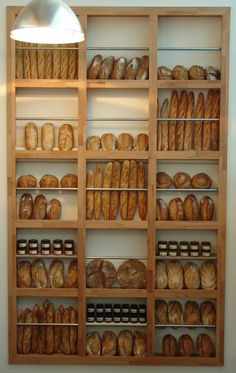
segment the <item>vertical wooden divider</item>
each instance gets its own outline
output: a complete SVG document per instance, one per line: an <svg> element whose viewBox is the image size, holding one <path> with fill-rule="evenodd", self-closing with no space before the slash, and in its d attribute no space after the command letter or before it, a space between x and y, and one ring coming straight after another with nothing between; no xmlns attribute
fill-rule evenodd
<svg viewBox="0 0 236 373"><path fill-rule="evenodd" d="M78 346L79 354L83 356L86 354L86 301L85 297L86 281L86 231L85 227L86 211L86 163L85 154L86 132L86 116L87 98L86 75L86 51L87 43L86 40L79 44L79 72L78 76L79 80L78 105L78 180L78 195L77 200L78 206L77 210L78 218L78 318L79 322L78 329ZM87 34L87 16L83 13L79 18L83 30L86 36Z"/></svg>
<svg viewBox="0 0 236 373"><path fill-rule="evenodd" d="M15 258L16 250L16 230L14 222L16 221L17 214L16 201L15 160L16 131L15 130L15 118L16 106L15 99L16 95L15 80L15 42L9 38L10 31L15 19L15 13L13 9L8 13L7 24L7 61L8 59L7 68L7 129L8 141L7 145L8 173L8 177L7 181L8 185L8 195L7 199L8 207L8 246L7 250L8 254L8 288L9 292L8 301L8 311L9 309L8 327L9 362L13 362L17 352L16 338L17 330L17 309L16 286L16 262Z"/></svg>
<svg viewBox="0 0 236 373"><path fill-rule="evenodd" d="M154 12L151 12L149 18L149 149L148 172L148 241L147 264L148 277L147 286L147 344L148 354L153 354L155 347L155 314L154 310L155 302L154 294L155 264L155 237L156 233L155 229L156 211L155 207L156 203L156 144L157 130L156 126L157 108L157 65L156 61L157 47L157 18Z"/></svg>
<svg viewBox="0 0 236 373"><path fill-rule="evenodd" d="M228 111L228 66L229 62L228 58L229 42L229 35L230 13L229 9L225 9L221 19L222 24L221 33L222 46L221 55L221 92L220 115L220 139L219 150L220 154L219 159L218 195L218 250L217 255L218 259L217 264L217 305L216 340L216 357L223 365L224 361L224 307L225 285L225 255L226 233L226 205L227 201L226 197L227 187L227 133Z"/></svg>

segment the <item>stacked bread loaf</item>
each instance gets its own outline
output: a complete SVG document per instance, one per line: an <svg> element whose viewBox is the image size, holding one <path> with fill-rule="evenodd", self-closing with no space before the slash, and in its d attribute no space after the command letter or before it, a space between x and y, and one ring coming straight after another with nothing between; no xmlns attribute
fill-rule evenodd
<svg viewBox="0 0 236 373"><path fill-rule="evenodd" d="M211 357L215 355L213 342L207 333L202 333L197 336L195 346L196 353L194 350L194 344L193 340L191 336L187 334L181 335L177 341L176 337L170 334L164 335L162 342L162 352L164 356L191 356L195 353L201 357Z"/></svg>
<svg viewBox="0 0 236 373"><path fill-rule="evenodd" d="M61 202L57 199L54 198L47 202L46 197L42 194L37 195L34 199L30 193L25 193L20 197L19 210L19 219L23 219L26 220L30 219L43 220L41 219L55 220L59 219L61 212Z"/></svg>
<svg viewBox="0 0 236 373"><path fill-rule="evenodd" d="M77 260L71 260L69 263L67 273L65 273L65 269L63 260L57 259L53 259L50 263L47 270L44 260L38 258L32 261L22 261L18 263L17 268L17 286L20 288L31 288L29 287L38 288L78 288L78 279Z"/></svg>
<svg viewBox="0 0 236 373"><path fill-rule="evenodd" d="M16 42L16 79L78 79L78 44L53 45L53 49L51 45L44 45L20 42Z"/></svg>
<svg viewBox="0 0 236 373"><path fill-rule="evenodd" d="M145 356L147 351L147 339L146 334L136 330L133 334L130 330L121 330L117 336L113 331L104 331L102 338L98 332L87 333L86 353L90 356Z"/></svg>
<svg viewBox="0 0 236 373"><path fill-rule="evenodd" d="M136 209L138 208L139 216L141 220L145 220L147 212L147 191L126 190L130 188L135 189L143 189L145 186L145 171L143 162L137 162L133 160L126 160L121 163L117 161L107 163L104 172L103 172L97 163L95 173L93 170L89 170L87 174L87 188L92 189L87 191L86 202L86 218L89 220L93 219L98 220L102 218L105 220L116 220L119 211L122 220L133 220ZM93 188L98 188L94 192ZM103 191L102 189L108 189Z"/></svg>
<svg viewBox="0 0 236 373"><path fill-rule="evenodd" d="M112 56L108 56L103 59L100 54L94 56L88 68L87 75L87 79L112 79L119 80L123 79L130 80L143 80L148 79L149 75L149 57L145 55L140 58L136 57L132 58L128 63L126 57L121 57L116 59Z"/></svg>
<svg viewBox="0 0 236 373"><path fill-rule="evenodd" d="M149 139L147 134L142 133L138 134L135 140L131 134L127 133L122 133L116 138L115 134L109 133L104 133L101 137L93 135L87 138L86 145L86 149L90 151L97 151L101 150L106 151L116 151L114 150L123 151L148 151L148 143Z"/></svg>
<svg viewBox="0 0 236 373"><path fill-rule="evenodd" d="M219 149L219 121L217 120L220 116L220 92L217 90L209 90L205 99L203 92L198 93L195 107L194 101L195 101L193 92L188 92L184 90L179 93L175 90L171 94L170 104L169 106L169 98L164 99L160 111L160 118L158 109L158 116L161 120L158 121L158 129L157 150L167 151L165 150L176 151L188 151L192 149L198 151L215 151Z"/></svg>
<svg viewBox="0 0 236 373"><path fill-rule="evenodd" d="M78 327L78 318L77 311L74 307L70 306L66 308L62 305L56 308L55 308L53 304L46 299L42 304L35 304L32 310L28 308L24 310L20 309L17 310L17 323L20 323L17 327L17 353L22 354L36 353L39 354L47 354L62 353L66 355L77 354ZM56 326L52 326L54 322Z"/></svg>
<svg viewBox="0 0 236 373"><path fill-rule="evenodd" d="M167 263L163 261L157 261L156 265L155 278L155 287L159 289L163 289L167 288L172 289L200 289L198 288L207 289L216 289L217 285L217 273L215 264L213 261L209 261L205 262L199 266L194 263L188 262L183 266L181 262L177 261L168 261Z"/></svg>
<svg viewBox="0 0 236 373"><path fill-rule="evenodd" d="M59 182L58 178L56 176L48 174L44 174L40 179L39 182L39 187L42 188L58 188L59 186L62 188L77 188L78 184L78 179L77 175L73 174L67 174L62 177ZM38 184L38 182L35 176L31 175L23 175L18 178L17 183L17 187L22 188L36 188Z"/></svg>
<svg viewBox="0 0 236 373"><path fill-rule="evenodd" d="M192 66L188 69L182 65L176 65L172 70L166 66L162 66L158 67L157 71L158 79L161 80L189 80L187 79L196 80L219 80L220 78L220 72L218 69L211 66L207 66L206 68L202 68L204 67L198 65L194 65Z"/></svg>

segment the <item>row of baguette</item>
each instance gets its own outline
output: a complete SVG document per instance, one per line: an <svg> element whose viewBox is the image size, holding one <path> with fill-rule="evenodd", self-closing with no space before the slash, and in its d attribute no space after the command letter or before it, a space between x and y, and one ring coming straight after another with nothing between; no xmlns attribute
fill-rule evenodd
<svg viewBox="0 0 236 373"><path fill-rule="evenodd" d="M29 261L22 261L18 263L17 268L17 286L20 288L64 288L78 288L78 273L77 260L71 260L69 263L66 275L63 261L59 259L53 259L50 263L48 270L47 269L44 261L40 259L36 259L31 262Z"/></svg>
<svg viewBox="0 0 236 373"><path fill-rule="evenodd" d="M30 193L25 193L20 197L19 210L19 219L27 220L31 219L40 220L44 219L51 220L55 220L59 219L61 212L61 202L57 199L54 198L49 201L47 201L46 197L42 194L37 195L34 199Z"/></svg>
<svg viewBox="0 0 236 373"><path fill-rule="evenodd" d="M207 301L202 302L200 305L195 301L187 301L184 306L184 312L182 306L180 302L176 301L169 301L168 303L163 300L157 300L155 303L155 323L163 325L169 324L172 325L182 325L183 323L187 325L197 325L201 324L206 325L216 325L216 309L214 303Z"/></svg>
<svg viewBox="0 0 236 373"><path fill-rule="evenodd" d="M203 92L198 93L196 108L194 102L195 100L193 91L188 92L185 90L181 91L179 95L175 89L171 94L170 105L168 98L165 98L161 106L158 105L158 110L157 117L163 119L159 121L158 129L157 144L157 150L168 151L166 150L175 151L188 151L192 149L199 151L215 151L219 149L219 121L202 121L201 118L210 119L219 119L220 113L220 92L217 90L209 90L205 100ZM187 118L197 118L194 122ZM165 120L165 118L174 118L171 120ZM173 119L179 119L178 121Z"/></svg>
<svg viewBox="0 0 236 373"><path fill-rule="evenodd" d="M46 326L34 325L17 325L17 352L20 354L25 354L34 353L43 354L64 353L65 355L76 354L77 352L78 327L74 325L71 326L67 325L62 326L56 325L54 326L50 325ZM56 309L53 304L46 299L42 304L35 304L32 310L28 308L23 311L22 309L17 309L17 323L40 323L73 324L78 324L78 319L77 310L72 306L65 308L62 304Z"/></svg>
<svg viewBox="0 0 236 373"><path fill-rule="evenodd" d="M63 49L62 45L53 45L54 49L50 49L51 45L29 44L31 43L16 42L16 69L15 73L16 79L76 79L78 76L78 50L75 49ZM69 47L74 48L78 47L78 44L70 44ZM68 44L64 44L64 48L68 48ZM27 49L17 49L23 47ZM40 47L43 49L34 49Z"/></svg>

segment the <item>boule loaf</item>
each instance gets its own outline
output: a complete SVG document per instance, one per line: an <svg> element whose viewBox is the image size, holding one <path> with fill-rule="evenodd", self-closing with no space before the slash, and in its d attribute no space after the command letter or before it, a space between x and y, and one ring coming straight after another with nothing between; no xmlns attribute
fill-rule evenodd
<svg viewBox="0 0 236 373"><path fill-rule="evenodd" d="M96 151L100 150L101 144L101 140L99 136L91 136L87 138L86 143L86 149L89 151Z"/></svg>
<svg viewBox="0 0 236 373"><path fill-rule="evenodd" d="M157 70L158 81L159 80L172 80L172 73L171 69L167 68L169 67L163 66L159 66Z"/></svg>
<svg viewBox="0 0 236 373"><path fill-rule="evenodd" d="M64 124L59 127L58 141L58 146L60 151L69 151L73 149L74 145L74 138L73 129L72 125L68 124Z"/></svg>
<svg viewBox="0 0 236 373"><path fill-rule="evenodd" d="M191 289L198 289L200 286L200 273L199 268L196 264L192 263L188 263L184 265L184 283L186 288Z"/></svg>
<svg viewBox="0 0 236 373"><path fill-rule="evenodd" d="M108 330L103 333L101 344L101 355L104 356L116 356L117 352L117 338L114 332L109 330Z"/></svg>
<svg viewBox="0 0 236 373"><path fill-rule="evenodd" d="M200 271L201 287L204 289L216 289L217 285L217 272L215 264L211 261L207 261L200 266Z"/></svg>
<svg viewBox="0 0 236 373"><path fill-rule="evenodd" d="M77 288L78 286L78 266L77 259L75 259L70 261L68 268L67 276L66 276L64 284L66 288Z"/></svg>
<svg viewBox="0 0 236 373"><path fill-rule="evenodd" d="M155 288L158 289L163 289L167 288L168 284L167 267L166 263L161 261L158 261L156 264L155 277Z"/></svg>
<svg viewBox="0 0 236 373"><path fill-rule="evenodd" d="M184 284L183 275L183 268L180 262L176 261L172 261L167 263L167 271L168 283L168 287L171 289L182 289Z"/></svg>
<svg viewBox="0 0 236 373"><path fill-rule="evenodd" d="M160 199L157 199L156 204L156 220L159 221L164 221L168 220L168 209L167 205L164 200Z"/></svg>
<svg viewBox="0 0 236 373"><path fill-rule="evenodd" d="M140 64L137 72L136 79L137 80L143 80L148 79L149 75L149 57L146 55L141 57Z"/></svg>
<svg viewBox="0 0 236 373"><path fill-rule="evenodd" d="M52 175L47 174L43 175L39 181L39 184L40 188L58 188L59 186L59 182L57 178L53 175Z"/></svg>
<svg viewBox="0 0 236 373"><path fill-rule="evenodd" d="M89 356L100 356L101 354L101 340L100 336L98 332L94 331L95 332L88 333L86 339L86 354Z"/></svg>
<svg viewBox="0 0 236 373"><path fill-rule="evenodd" d="M17 187L24 188L35 188L37 185L37 179L32 175L23 175L19 177L17 181Z"/></svg>
<svg viewBox="0 0 236 373"><path fill-rule="evenodd" d="M138 57L134 57L128 62L125 73L125 79L129 80L133 80L137 78L136 77L140 64L140 58Z"/></svg>
<svg viewBox="0 0 236 373"><path fill-rule="evenodd" d="M105 133L107 134L103 134L101 138L101 147L103 151L115 151L116 147L117 140L116 139L115 135L111 133Z"/></svg>
<svg viewBox="0 0 236 373"><path fill-rule="evenodd" d="M63 288L64 284L64 262L58 259L55 259L50 263L48 275L49 282L49 286L52 288Z"/></svg>
<svg viewBox="0 0 236 373"><path fill-rule="evenodd" d="M168 320L169 324L178 325L182 324L183 322L183 314L182 307L181 303L180 303L176 301L170 301L168 304Z"/></svg>
<svg viewBox="0 0 236 373"><path fill-rule="evenodd" d="M127 133L121 133L118 137L117 146L117 150L122 151L131 151L133 148L133 138L131 134Z"/></svg>
<svg viewBox="0 0 236 373"><path fill-rule="evenodd" d="M140 261L135 259L130 259L125 261L118 267L117 274L117 280L121 287L121 288L132 289L141 289L146 288L147 277L146 268L146 267L143 262Z"/></svg>
<svg viewBox="0 0 236 373"><path fill-rule="evenodd" d="M195 196L191 194L189 195L187 195L184 200L184 220L191 221L195 221L199 220L199 209L197 200Z"/></svg>
<svg viewBox="0 0 236 373"><path fill-rule="evenodd" d="M118 355L121 356L131 356L133 351L133 334L128 330L122 330L118 335Z"/></svg>
<svg viewBox="0 0 236 373"><path fill-rule="evenodd" d="M199 325L200 323L200 312L198 303L195 301L188 301L185 303L184 318L184 322L188 325Z"/></svg>
<svg viewBox="0 0 236 373"><path fill-rule="evenodd" d="M134 151L147 151L148 149L149 136L148 135L144 133L139 133L134 143Z"/></svg>
<svg viewBox="0 0 236 373"><path fill-rule="evenodd" d="M176 356L177 354L177 342L176 338L172 335L170 334L168 334L164 336L162 342L162 352L164 356Z"/></svg>
<svg viewBox="0 0 236 373"><path fill-rule="evenodd" d="M50 220L55 220L59 219L61 212L61 202L57 199L52 199L47 203L47 207L46 218Z"/></svg>
<svg viewBox="0 0 236 373"><path fill-rule="evenodd" d="M116 270L114 266L111 261L100 259L95 259L91 261L87 265L86 269L87 287L92 288L111 288L115 282L116 280Z"/></svg>
<svg viewBox="0 0 236 373"><path fill-rule="evenodd" d="M214 213L214 202L212 198L208 196L204 196L200 201L200 210L201 220L204 221L210 221L213 219Z"/></svg>
<svg viewBox="0 0 236 373"><path fill-rule="evenodd" d="M135 331L134 334L133 351L134 356L146 356L147 352L147 338L146 334L139 331Z"/></svg>
<svg viewBox="0 0 236 373"><path fill-rule="evenodd" d="M169 220L176 221L180 221L184 220L184 208L182 200L179 198L175 198L171 200L170 199L168 206L169 216Z"/></svg>
<svg viewBox="0 0 236 373"><path fill-rule="evenodd" d="M69 173L63 176L60 181L60 186L63 188L77 188L78 186L78 179L77 175Z"/></svg>
<svg viewBox="0 0 236 373"><path fill-rule="evenodd" d="M188 75L188 70L182 65L177 65L173 68L172 72L172 76L174 80L188 80L189 76Z"/></svg>
<svg viewBox="0 0 236 373"><path fill-rule="evenodd" d="M216 323L216 309L215 304L209 301L205 301L201 303L200 308L200 312L201 322L205 325L215 325Z"/></svg>
<svg viewBox="0 0 236 373"><path fill-rule="evenodd" d="M161 188L159 189L165 188L169 188L172 182L172 180L171 178L167 173L163 172L158 172L156 175L156 188Z"/></svg>
<svg viewBox="0 0 236 373"><path fill-rule="evenodd" d="M205 333L202 333L198 335L196 341L196 350L198 355L202 357L210 357L214 355L214 348L213 343L210 337Z"/></svg>
<svg viewBox="0 0 236 373"><path fill-rule="evenodd" d="M47 288L48 286L48 276L45 264L43 260L39 259L35 259L32 263L31 270L32 283L32 287L37 288Z"/></svg>
<svg viewBox="0 0 236 373"><path fill-rule="evenodd" d="M40 219L38 220L44 219L46 218L47 206L47 201L44 195L40 194L35 197L33 204L32 218L35 219Z"/></svg>
<svg viewBox="0 0 236 373"><path fill-rule="evenodd" d="M194 175L191 180L192 188L205 189L207 189L211 187L212 183L211 179L207 174L203 173L199 173L195 175Z"/></svg>
<svg viewBox="0 0 236 373"><path fill-rule="evenodd" d="M162 300L159 300L155 302L155 323L160 324L167 324L168 320L168 311L167 304L166 302Z"/></svg>
<svg viewBox="0 0 236 373"><path fill-rule="evenodd" d="M191 179L189 175L187 173L183 172L179 172L175 174L173 178L173 183L175 187L175 188L179 188L183 189L187 188L191 188Z"/></svg>
<svg viewBox="0 0 236 373"><path fill-rule="evenodd" d="M180 337L178 341L178 349L180 356L191 356L193 353L193 341L190 335L186 334Z"/></svg>
<svg viewBox="0 0 236 373"><path fill-rule="evenodd" d="M33 207L33 198L31 194L29 193L25 193L21 196L19 206L19 219L31 219L32 215Z"/></svg>
<svg viewBox="0 0 236 373"><path fill-rule="evenodd" d="M205 70L202 66L196 65L194 65L190 67L188 71L189 77L189 79L194 80L204 80L206 76L205 74Z"/></svg>
<svg viewBox="0 0 236 373"><path fill-rule="evenodd" d="M31 263L27 261L22 261L17 264L17 287L22 288L30 288L32 284L31 271Z"/></svg>

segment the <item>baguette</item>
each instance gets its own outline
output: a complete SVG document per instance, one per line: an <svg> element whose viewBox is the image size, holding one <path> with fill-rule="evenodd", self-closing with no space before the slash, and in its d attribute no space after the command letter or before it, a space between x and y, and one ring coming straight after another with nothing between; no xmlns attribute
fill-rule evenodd
<svg viewBox="0 0 236 373"><path fill-rule="evenodd" d="M145 191L139 191L138 194L138 206L139 216L141 220L146 220L147 210L147 195ZM137 180L138 188L144 188L145 186L145 177L144 166L143 162L139 162L138 164L137 171Z"/></svg>
<svg viewBox="0 0 236 373"><path fill-rule="evenodd" d="M161 131L161 150L164 151L168 150L168 121L162 120L160 121ZM167 118L168 116L168 108L169 102L167 98L166 98L163 103L162 105L161 112L161 118Z"/></svg>
<svg viewBox="0 0 236 373"><path fill-rule="evenodd" d="M39 329L38 325L34 325L36 326L32 326L32 333L31 348L31 352L33 353L37 353L38 347L38 341ZM38 306L39 305L35 304L32 311L32 321L33 323L37 323L39 322L38 317Z"/></svg>
<svg viewBox="0 0 236 373"><path fill-rule="evenodd" d="M110 214L110 191L103 191L102 194L102 215L104 220L109 220ZM103 188L111 188L112 172L113 165L112 162L108 162L110 163L107 163L104 174L103 183Z"/></svg>
<svg viewBox="0 0 236 373"><path fill-rule="evenodd" d="M37 50L35 49L30 49L30 69L31 79L38 79L38 75L37 60ZM36 45L32 43L31 42L31 47L33 47Z"/></svg>
<svg viewBox="0 0 236 373"><path fill-rule="evenodd" d="M99 53L99 55L95 55L92 60L88 68L87 73L87 78L90 79L97 79L98 77L99 72L102 62L102 57Z"/></svg>
<svg viewBox="0 0 236 373"><path fill-rule="evenodd" d="M175 149L178 151L182 151L183 149L184 138L185 122L184 120L181 120L177 122L176 129L176 142ZM181 91L179 100L178 109L178 119L181 119L186 117L187 105L187 93L184 89L183 91Z"/></svg>
<svg viewBox="0 0 236 373"><path fill-rule="evenodd" d="M69 53L68 49L62 49L61 52L61 58L60 75L60 79L66 79L68 78L68 74L69 58ZM67 44L63 45L60 47L67 48Z"/></svg>
<svg viewBox="0 0 236 373"><path fill-rule="evenodd" d="M99 220L101 216L102 202L102 192L100 191L95 191L94 194L94 218L95 220ZM100 164L96 164L96 169L94 183L95 188L101 188L102 186L102 171L99 165Z"/></svg>
<svg viewBox="0 0 236 373"><path fill-rule="evenodd" d="M48 49L46 50L45 51L45 79L52 79L53 75L53 51L49 49Z"/></svg>
<svg viewBox="0 0 236 373"><path fill-rule="evenodd" d="M76 326L70 326L70 353L72 354L76 354L77 352L77 347L78 331L78 327ZM73 307L69 307L70 315L70 323L73 324L77 324L78 322L78 317L77 312Z"/></svg>
<svg viewBox="0 0 236 373"><path fill-rule="evenodd" d="M69 355L70 353L70 327L68 326L62 326L62 341L63 351L65 355ZM63 314L62 319L62 323L65 324L69 324L70 322L70 312L68 308L65 308Z"/></svg>
<svg viewBox="0 0 236 373"><path fill-rule="evenodd" d="M137 205L137 191L131 191L129 192L128 201L128 205L127 220L133 220L135 212ZM137 165L135 161L131 159L130 164L130 172L129 187L132 188L137 188Z"/></svg>
<svg viewBox="0 0 236 373"><path fill-rule="evenodd" d="M164 149L166 150L170 149L169 150L173 151L175 150L176 142L176 121L174 120L170 120L168 126L168 149ZM169 114L169 118L177 118L178 112L178 101L179 103L178 93L175 89L172 93L171 97Z"/></svg>
<svg viewBox="0 0 236 373"><path fill-rule="evenodd" d="M87 191L86 196L86 218L87 220L91 220L93 218L94 208L94 191ZM93 170L89 170L87 174L87 187L90 188L94 188L94 174Z"/></svg>
<svg viewBox="0 0 236 373"><path fill-rule="evenodd" d="M53 49L52 57L53 61L52 60L53 70L53 79L58 79L60 78L60 74L61 58L61 50L59 49ZM55 44L54 48L59 48L59 45L57 44Z"/></svg>
<svg viewBox="0 0 236 373"><path fill-rule="evenodd" d="M216 121L212 121L211 128L211 150L213 151L215 151L219 150L219 128L220 122ZM220 118L220 91L216 91L214 92L213 101L212 118Z"/></svg>
<svg viewBox="0 0 236 373"><path fill-rule="evenodd" d="M161 138L162 140L161 135L161 123L158 119L157 122L157 150L160 151L161 151L161 145L162 143ZM160 110L159 101L157 98L157 118L160 118Z"/></svg>
<svg viewBox="0 0 236 373"><path fill-rule="evenodd" d="M37 54L37 59L38 77L40 79L44 79L45 77L45 62L46 53L44 49L39 49L38 49ZM38 44L38 48L39 48L42 47L42 48L45 46L42 44Z"/></svg>
<svg viewBox="0 0 236 373"><path fill-rule="evenodd" d="M16 43L16 48L15 57L16 61L15 66L15 75L16 79L23 79L23 50L21 49L16 49L23 46L23 43L18 41Z"/></svg>
<svg viewBox="0 0 236 373"><path fill-rule="evenodd" d="M17 328L17 353L22 354L23 352L23 342L24 326L22 325L18 325ZM18 309L17 312L17 322L20 323L24 323L24 312L20 309Z"/></svg>
<svg viewBox="0 0 236 373"><path fill-rule="evenodd" d="M31 342L32 334L32 330L30 325L26 325L24 326L23 339L23 348L22 350L23 354L27 354L30 352L31 348ZM24 322L27 323L32 323L32 311L28 309L27 308L24 312Z"/></svg>
<svg viewBox="0 0 236 373"><path fill-rule="evenodd" d="M120 188L129 188L129 182L130 166L130 162L127 160L126 159L123 163L121 171L120 186ZM128 212L128 191L121 191L120 194L120 211L121 219L123 220L127 220Z"/></svg>
<svg viewBox="0 0 236 373"><path fill-rule="evenodd" d="M119 80L124 79L126 67L127 65L127 61L125 57L121 57L117 59L114 62L113 71L112 69L111 79L114 79Z"/></svg>
<svg viewBox="0 0 236 373"><path fill-rule="evenodd" d="M57 324L54 328L54 334L53 347L53 351L54 353L58 353L60 351L61 341L62 327L58 325ZM62 317L64 310L62 305L55 310L55 323L58 324L62 323Z"/></svg>
<svg viewBox="0 0 236 373"><path fill-rule="evenodd" d="M188 151L191 150L192 143L193 137L193 130L192 121L187 121L186 119L185 123L184 136L183 149L184 151ZM193 118L194 112L194 94L192 91L188 93L187 101L187 105L186 118Z"/></svg>
<svg viewBox="0 0 236 373"><path fill-rule="evenodd" d="M30 79L31 77L30 59L30 50L28 49L24 49L23 52L23 59L24 75L24 79ZM25 43L24 46L29 48L30 44L29 43Z"/></svg>
<svg viewBox="0 0 236 373"><path fill-rule="evenodd" d="M78 64L77 66L78 60L78 49L72 49L70 51L69 49L68 64L68 79L77 79L78 75ZM73 43L75 44L71 44L71 47L73 48L77 48L77 43Z"/></svg>
<svg viewBox="0 0 236 373"><path fill-rule="evenodd" d="M38 343L38 352L39 354L43 354L45 353L46 345L46 330L45 326L39 326ZM46 323L46 311L43 305L39 305L38 310L38 319L39 323Z"/></svg>
<svg viewBox="0 0 236 373"><path fill-rule="evenodd" d="M46 352L47 354L51 354L53 353L54 343L54 335L53 326L49 325L51 326L46 326ZM49 303L49 304L46 311L46 322L49 323L53 323L54 321L54 307L52 303Z"/></svg>
<svg viewBox="0 0 236 373"><path fill-rule="evenodd" d="M211 122L209 121L204 121L203 128L203 133L202 150L207 151L209 151L211 148ZM213 102L213 94L214 96L213 90L209 90L206 99L205 118L207 119L212 118Z"/></svg>
<svg viewBox="0 0 236 373"><path fill-rule="evenodd" d="M115 220L117 215L119 203L119 192L117 191L111 191L110 198L110 220ZM121 168L119 161L114 161L112 169L112 173L111 188L119 188L120 184Z"/></svg>
<svg viewBox="0 0 236 373"><path fill-rule="evenodd" d="M202 120L195 120L194 127L194 150L199 151L201 151L202 147ZM202 92L201 91L198 95L196 108L195 117L196 118L204 118L204 111L205 113L204 104L204 96Z"/></svg>

